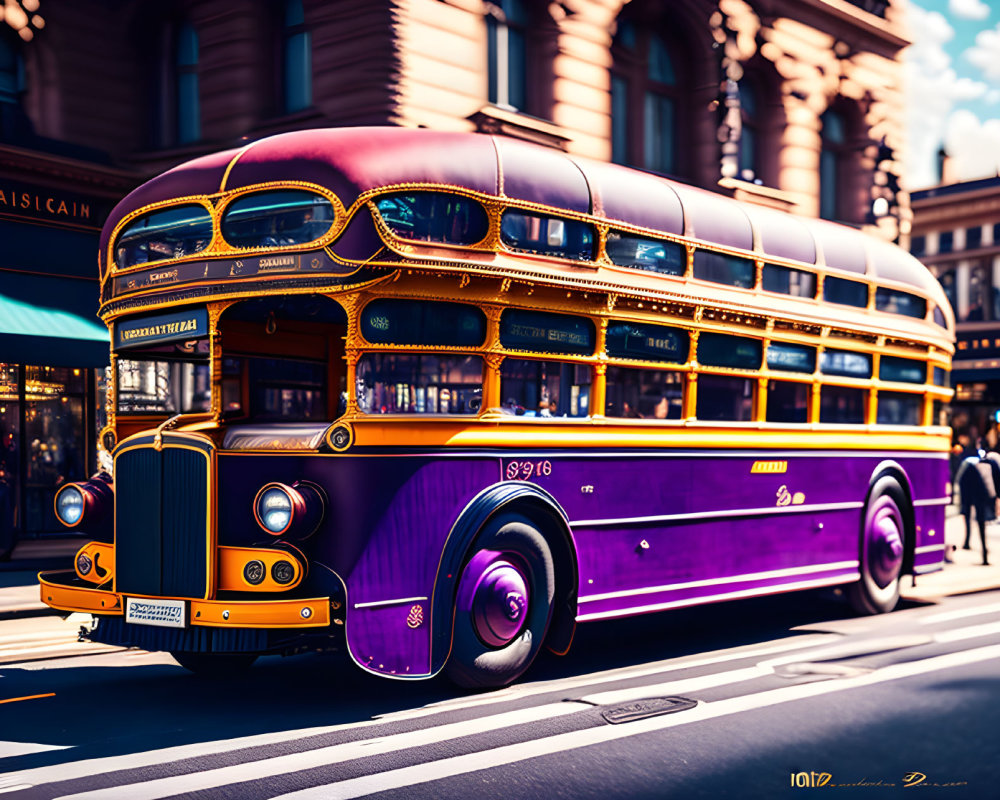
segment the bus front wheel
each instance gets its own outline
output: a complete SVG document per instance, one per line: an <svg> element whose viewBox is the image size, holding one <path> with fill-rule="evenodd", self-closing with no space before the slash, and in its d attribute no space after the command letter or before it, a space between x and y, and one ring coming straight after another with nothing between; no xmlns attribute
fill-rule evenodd
<svg viewBox="0 0 1000 800"><path fill-rule="evenodd" d="M516 514L503 514L490 521L477 538L461 574L456 598L452 652L445 668L446 675L455 683L466 688L489 688L507 685L519 677L530 666L542 645L550 623L555 587L555 569L550 549L544 537L528 519Z"/></svg>
<svg viewBox="0 0 1000 800"><path fill-rule="evenodd" d="M906 496L895 479L884 477L877 481L870 493L861 532L860 555L860 580L849 587L848 598L853 608L859 613L868 615L889 612L896 606L900 595L900 582L905 550L906 527L902 510L906 507Z"/></svg>
<svg viewBox="0 0 1000 800"><path fill-rule="evenodd" d="M183 651L171 652L171 655L178 664L190 672L202 677L225 677L240 673L249 668L257 658L257 654L247 653L210 653Z"/></svg>

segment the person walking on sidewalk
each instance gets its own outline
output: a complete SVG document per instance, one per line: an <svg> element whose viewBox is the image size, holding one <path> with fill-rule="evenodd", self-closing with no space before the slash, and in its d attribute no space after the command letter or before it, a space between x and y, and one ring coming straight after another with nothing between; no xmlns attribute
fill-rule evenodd
<svg viewBox="0 0 1000 800"><path fill-rule="evenodd" d="M961 512L965 519L966 534L963 549L971 549L971 511L975 510L982 548L983 564L988 565L986 534L986 522L996 519L996 504L998 489L1000 489L1000 468L995 461L985 458L985 454L981 450L979 455L970 455L961 462L957 473L955 483L959 491Z"/></svg>

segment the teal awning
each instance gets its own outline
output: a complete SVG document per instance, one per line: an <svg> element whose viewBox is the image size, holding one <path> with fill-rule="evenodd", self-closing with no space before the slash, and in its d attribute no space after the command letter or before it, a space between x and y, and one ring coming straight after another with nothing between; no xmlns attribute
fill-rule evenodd
<svg viewBox="0 0 1000 800"><path fill-rule="evenodd" d="M95 315L99 291L97 281L57 276L0 271L0 362L48 366L83 367L99 367L109 364L109 336L107 330Z"/></svg>

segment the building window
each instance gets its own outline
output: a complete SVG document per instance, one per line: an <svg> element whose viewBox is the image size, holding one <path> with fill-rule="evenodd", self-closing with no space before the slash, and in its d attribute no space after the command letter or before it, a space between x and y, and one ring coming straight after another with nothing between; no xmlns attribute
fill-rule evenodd
<svg viewBox="0 0 1000 800"><path fill-rule="evenodd" d="M966 239L965 249L969 250L981 248L982 240L982 226L975 226L966 229L965 234L965 241Z"/></svg>
<svg viewBox="0 0 1000 800"><path fill-rule="evenodd" d="M841 197L845 190L843 176L845 170L847 135L847 125L845 117L837 111L829 110L821 116L822 135L822 147L820 155L820 217L826 219L843 219Z"/></svg>
<svg viewBox="0 0 1000 800"><path fill-rule="evenodd" d="M612 133L612 161L667 174L681 173L678 157L680 142L683 82L677 68L685 62L676 44L653 29L653 24L645 21L641 23L620 19L613 47L614 64L611 87Z"/></svg>
<svg viewBox="0 0 1000 800"><path fill-rule="evenodd" d="M739 148L739 175L743 180L752 181L761 177L762 172L759 153L760 143L759 107L758 91L753 83L746 79L739 82L739 92L740 108L742 121Z"/></svg>
<svg viewBox="0 0 1000 800"><path fill-rule="evenodd" d="M312 57L311 34L306 27L302 0L286 0L284 6L283 73L283 103L286 114L304 110L312 105Z"/></svg>
<svg viewBox="0 0 1000 800"><path fill-rule="evenodd" d="M939 235L939 240L938 253L945 254L953 252L954 246L954 232L950 230L948 231L942 231Z"/></svg>
<svg viewBox="0 0 1000 800"><path fill-rule="evenodd" d="M922 235L911 237L911 254L918 258L926 255L926 236Z"/></svg>
<svg viewBox="0 0 1000 800"><path fill-rule="evenodd" d="M179 27L176 45L175 64L176 74L176 119L177 143L185 144L197 141L201 138L199 85L198 72L199 44L197 31L187 22Z"/></svg>
<svg viewBox="0 0 1000 800"><path fill-rule="evenodd" d="M24 74L23 61L15 37L9 35L6 30L0 30L0 103L7 104L19 104L21 95L24 89Z"/></svg>
<svg viewBox="0 0 1000 800"><path fill-rule="evenodd" d="M527 39L528 15L522 0L500 0L488 5L487 26L488 90L488 100L494 105L522 110L527 108Z"/></svg>

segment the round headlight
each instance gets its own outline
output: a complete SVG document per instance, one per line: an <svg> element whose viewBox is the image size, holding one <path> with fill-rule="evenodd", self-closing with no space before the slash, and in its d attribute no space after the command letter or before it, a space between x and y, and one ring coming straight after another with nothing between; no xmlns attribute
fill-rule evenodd
<svg viewBox="0 0 1000 800"><path fill-rule="evenodd" d="M256 509L259 522L269 532L276 535L283 533L289 526L292 514L292 500L283 489L273 486L260 493Z"/></svg>
<svg viewBox="0 0 1000 800"><path fill-rule="evenodd" d="M80 489L74 485L67 485L60 490L56 498L55 507L56 515L63 524L69 526L76 525L82 517L84 509L84 497Z"/></svg>

